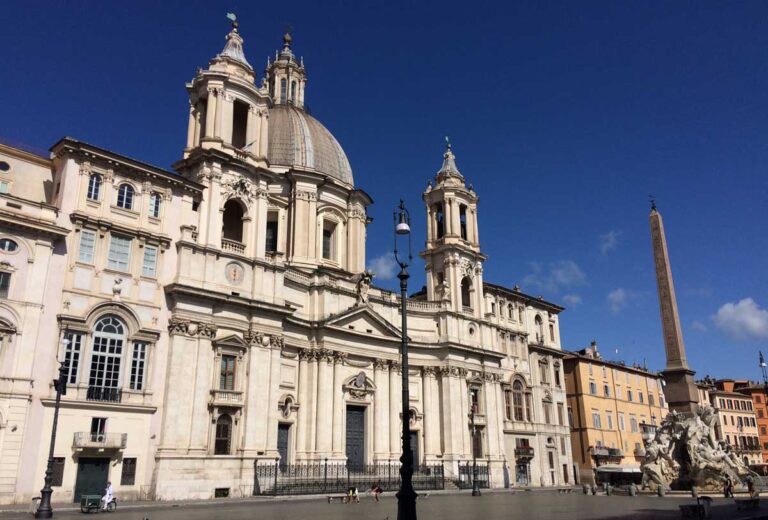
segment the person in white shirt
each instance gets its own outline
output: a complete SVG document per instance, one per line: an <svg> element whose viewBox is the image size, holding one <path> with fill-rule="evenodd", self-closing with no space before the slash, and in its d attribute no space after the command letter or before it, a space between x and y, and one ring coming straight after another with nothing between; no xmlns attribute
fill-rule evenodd
<svg viewBox="0 0 768 520"><path fill-rule="evenodd" d="M105 490L105 494L102 498L102 510L106 510L108 504L112 501L113 497L113 491L111 482L108 482Z"/></svg>

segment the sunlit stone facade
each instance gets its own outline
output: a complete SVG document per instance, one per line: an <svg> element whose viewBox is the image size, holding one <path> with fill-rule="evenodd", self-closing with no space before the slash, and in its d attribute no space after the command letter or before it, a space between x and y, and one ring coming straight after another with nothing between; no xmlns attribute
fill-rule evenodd
<svg viewBox="0 0 768 520"><path fill-rule="evenodd" d="M120 498L210 498L219 487L238 497L253 492L255 461L373 463L398 460L401 428L400 296L372 285L365 260L368 195L354 184L351 167L339 143L323 125L305 111L306 70L293 53L289 35L260 80L244 55L242 38L234 26L222 51L186 85L190 102L186 147L170 172L67 137L52 146L50 159L9 147L0 148L0 160L13 165L0 179L11 178L0 198L0 236L18 245L13 252L0 248L0 272L10 273L7 293L0 282L0 500L21 503L36 495L43 481L51 423L57 357L67 363L69 388L63 401L55 449L55 500L71 501L109 477ZM425 251L427 287L407 300L410 344L410 425L418 464L443 464L449 480L474 453L490 467L490 486L573 484L569 431L564 415L565 391L557 305L483 280L484 255L480 249L477 193L467 185L448 146L442 166L423 194L428 225ZM478 430L474 440L470 428L471 410Z"/></svg>

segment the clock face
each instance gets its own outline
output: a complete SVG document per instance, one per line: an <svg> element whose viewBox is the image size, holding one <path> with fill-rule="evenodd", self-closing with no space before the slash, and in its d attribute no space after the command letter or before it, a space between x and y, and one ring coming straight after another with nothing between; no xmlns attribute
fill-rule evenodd
<svg viewBox="0 0 768 520"><path fill-rule="evenodd" d="M242 282L244 274L244 270L240 263L232 262L227 264L225 274L227 279L231 284L238 285Z"/></svg>

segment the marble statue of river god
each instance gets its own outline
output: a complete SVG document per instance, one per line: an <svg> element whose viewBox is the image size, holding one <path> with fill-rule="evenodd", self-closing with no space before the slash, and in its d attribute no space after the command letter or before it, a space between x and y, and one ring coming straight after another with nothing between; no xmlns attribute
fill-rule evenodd
<svg viewBox="0 0 768 520"><path fill-rule="evenodd" d="M663 496L668 489L679 489L722 490L728 479L734 484L744 483L747 476L754 473L744 464L725 442L716 440L714 430L716 418L714 409L708 405L697 407L696 412L691 418L674 411L668 414L656 431L655 437L646 446L646 455L641 467L643 474L643 487L647 487Z"/></svg>

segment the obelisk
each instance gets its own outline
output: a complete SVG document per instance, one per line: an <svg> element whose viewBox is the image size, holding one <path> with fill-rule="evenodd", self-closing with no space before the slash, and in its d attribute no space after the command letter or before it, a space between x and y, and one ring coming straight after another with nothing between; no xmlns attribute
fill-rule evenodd
<svg viewBox="0 0 768 520"><path fill-rule="evenodd" d="M664 391L670 409L688 415L694 414L698 406L698 391L693 377L695 373L688 367L676 299L662 218L653 201L650 216L650 225L654 260L656 273L660 311L666 356L666 368L662 373L666 384Z"/></svg>

